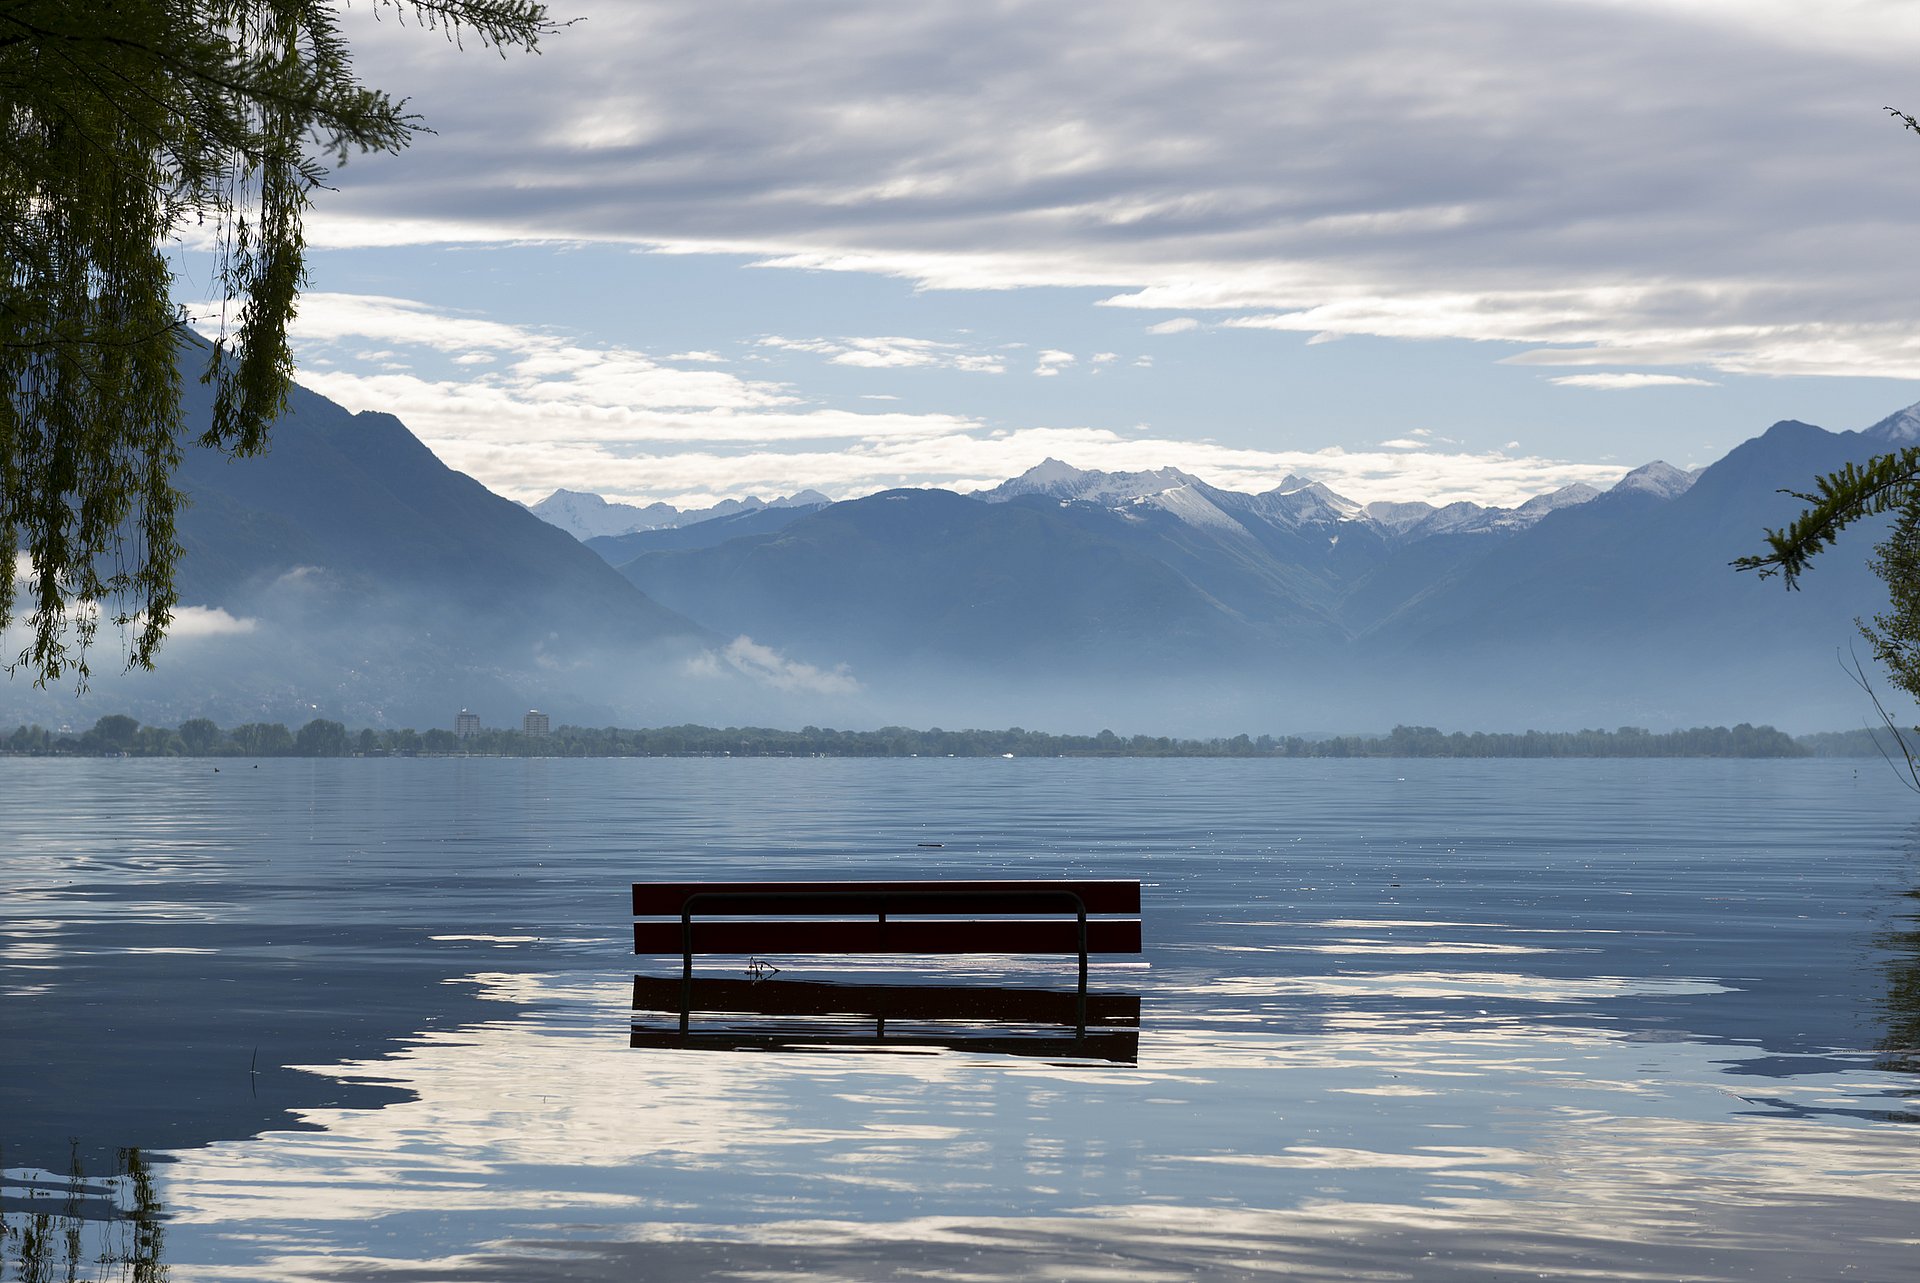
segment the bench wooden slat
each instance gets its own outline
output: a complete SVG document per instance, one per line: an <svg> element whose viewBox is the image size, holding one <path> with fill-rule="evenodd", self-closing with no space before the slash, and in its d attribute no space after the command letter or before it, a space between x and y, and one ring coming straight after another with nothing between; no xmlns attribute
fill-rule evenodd
<svg viewBox="0 0 1920 1283"><path fill-rule="evenodd" d="M1058 893L1068 890L1080 896L1089 913L1140 913L1141 906L1139 881L1107 880L1073 881L1039 880L959 881L921 881L883 882L816 881L812 882L660 882L632 884L634 916L681 915L687 897L698 892L740 894L747 898L702 901L694 906L695 915L850 916L876 913L876 895L887 895L889 914L957 914L1074 912L1070 900ZM803 899L779 898L795 892L807 893ZM1010 897L1032 897L1024 904Z"/></svg>
<svg viewBox="0 0 1920 1283"><path fill-rule="evenodd" d="M832 1051L844 1048L881 1052L914 1047L931 1047L980 1053L1073 1059L1098 1059L1127 1064L1137 1063L1139 1034L1137 1030L1089 1031L1083 1036L964 1036L946 1037L911 1035L878 1039L874 1036L805 1032L774 1032L758 1033L728 1030L681 1032L635 1027L631 1029L629 1047L800 1052Z"/></svg>
<svg viewBox="0 0 1920 1283"><path fill-rule="evenodd" d="M693 951L698 954L777 955L858 953L946 954L1078 954L1078 923L1072 918L1046 920L906 921L693 921ZM1140 953L1142 927L1138 920L1090 919L1087 924L1088 953ZM634 953L680 955L683 951L682 924L678 919L634 923Z"/></svg>
<svg viewBox="0 0 1920 1283"><path fill-rule="evenodd" d="M890 1020L943 1020L966 1019L1075 1025L1079 1012L1076 993L986 986L870 985L793 981L707 978L693 982L691 1010L738 1014L875 1017ZM633 1007L634 1011L679 1012L685 991L681 977L634 977ZM1138 994L1096 993L1085 997L1085 1015L1089 1024L1137 1023L1141 1012Z"/></svg>

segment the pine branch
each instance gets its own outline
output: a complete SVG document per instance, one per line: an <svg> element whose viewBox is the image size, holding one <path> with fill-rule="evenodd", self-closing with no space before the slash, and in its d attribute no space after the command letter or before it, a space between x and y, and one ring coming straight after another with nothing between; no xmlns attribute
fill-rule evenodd
<svg viewBox="0 0 1920 1283"><path fill-rule="evenodd" d="M1920 502L1920 445L1891 454L1877 456L1863 465L1850 462L1839 470L1816 479L1813 492L1780 490L1810 506L1783 529L1766 529L1765 537L1770 553L1740 558L1732 563L1739 570L1756 570L1762 579L1780 575L1788 588L1794 588L1813 557L1834 543L1842 529L1855 521Z"/></svg>

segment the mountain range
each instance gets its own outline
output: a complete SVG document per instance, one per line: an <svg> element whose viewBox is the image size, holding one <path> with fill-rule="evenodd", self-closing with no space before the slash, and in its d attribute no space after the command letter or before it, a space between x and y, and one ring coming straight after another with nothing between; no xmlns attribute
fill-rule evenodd
<svg viewBox="0 0 1920 1283"><path fill-rule="evenodd" d="M1418 719L1453 725L1682 724L1755 718L1809 726L1853 723L1865 702L1836 662L1884 594L1865 566L1873 528L1852 535L1855 551L1831 554L1793 595L1727 563L1760 547L1763 527L1783 524L1798 505L1776 493L1898 442L1918 419L1905 412L1859 434L1782 421L1711 467L1688 472L1656 460L1603 492L1576 485L1504 510L1471 504L1359 503L1297 476L1260 495L1222 490L1178 469L1104 474L1052 460L976 495L903 489L780 516L777 526L673 542L648 533L592 544L649 596L723 633L748 633L815 663L842 663L925 720L941 716L951 690L1013 718L1041 713L1069 725L1077 708L1119 707L1173 723L1208 722L1257 708L1259 725L1348 725Z"/></svg>
<svg viewBox="0 0 1920 1283"><path fill-rule="evenodd" d="M0 686L0 721L85 725L103 712L129 712L144 721L170 725L204 715L226 725L275 720L294 726L320 716L358 725L448 725L460 706L486 708L493 724L516 723L527 708L552 708L563 719L600 721L683 717L694 708L667 697L698 672L700 693L725 708L740 674L714 661L728 640L651 600L575 539L445 465L392 415L349 410L297 386L263 456L238 460L190 447L175 481L189 501L180 519L179 611L154 673L116 672L112 642L96 648L92 687L79 699L71 688L37 690L23 677ZM188 376L184 409L189 441L209 420L208 390Z"/></svg>
<svg viewBox="0 0 1920 1283"><path fill-rule="evenodd" d="M531 513L584 541L596 537L617 536L639 531L678 527L734 515L768 509L819 507L830 501L825 495L811 489L765 501L753 495L742 499L727 499L706 508L685 510L660 502L642 506L610 501L595 493L557 489L546 498L528 506Z"/></svg>
<svg viewBox="0 0 1920 1283"><path fill-rule="evenodd" d="M298 389L265 457L235 461L193 450L180 475L193 504L183 519L182 610L156 674L103 675L81 701L16 680L0 691L0 720L71 721L111 710L170 724L202 714L224 723L333 717L351 724L445 726L462 705L499 726L538 706L560 723L987 724L1186 733L1376 729L1400 722L1499 728L1771 722L1796 730L1857 724L1866 701L1836 664L1885 593L1867 567L1874 529L1851 532L1793 592L1728 567L1799 507L1776 491L1920 436L1920 406L1853 433L1785 420L1696 472L1650 462L1604 492L1577 485L1510 507L1357 502L1299 476L1257 495L1228 490L1176 469L1106 474L1052 459L986 491L894 490L834 503L812 492L691 511L609 504L563 491L529 510L448 469L391 415L352 412ZM622 507L657 519L652 528L574 538L552 520ZM189 422L206 415L202 389L190 380Z"/></svg>

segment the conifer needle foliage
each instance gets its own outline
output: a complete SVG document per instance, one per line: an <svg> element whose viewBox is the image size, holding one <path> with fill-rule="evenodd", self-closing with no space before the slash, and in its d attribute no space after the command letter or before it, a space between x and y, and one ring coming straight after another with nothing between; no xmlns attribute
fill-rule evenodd
<svg viewBox="0 0 1920 1283"><path fill-rule="evenodd" d="M195 442L241 456L259 452L286 400L294 370L286 333L304 280L303 216L330 169L356 151L398 152L423 125L402 100L356 80L336 0L0 0L0 499L0 627L19 619L28 638L19 653L0 656L10 672L26 669L39 684L66 677L85 687L88 648L103 617L128 629L127 663L150 669L175 607L176 520L183 498L171 483L184 445L178 356L187 325L172 303L169 251L186 233L215 247L217 315L199 376L212 388L213 417ZM554 26L533 0L365 0L376 14L498 51L533 48Z"/></svg>
<svg viewBox="0 0 1920 1283"><path fill-rule="evenodd" d="M1765 531L1769 553L1742 558L1733 563L1737 568L1756 570L1762 578L1780 575L1790 589L1808 569L1814 557L1833 544L1848 524L1890 511L1898 514L1893 530L1876 548L1876 558L1869 564L1889 587L1890 609L1858 627L1898 687L1920 698L1920 445L1873 457L1864 464L1849 463L1837 471L1815 478L1813 491L1784 491L1809 506L1785 528Z"/></svg>

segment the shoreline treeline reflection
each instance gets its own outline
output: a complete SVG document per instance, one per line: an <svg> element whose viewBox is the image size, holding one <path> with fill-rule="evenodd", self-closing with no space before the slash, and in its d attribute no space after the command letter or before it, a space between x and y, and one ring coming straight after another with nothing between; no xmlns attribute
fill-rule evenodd
<svg viewBox="0 0 1920 1283"><path fill-rule="evenodd" d="M281 723L248 723L225 730L208 719L191 719L174 728L142 724L117 713L101 718L84 733L23 724L0 739L0 756L314 757L455 755L528 757L734 756L929 757L1415 758L1784 758L1879 755L1870 736L1826 733L1795 738L1770 726L1701 727L1660 733L1629 726L1606 730L1445 733L1433 727L1397 726L1386 736L1236 736L1199 739L1101 731L1092 735L1057 734L1020 728L947 730L888 727L863 732L808 726L799 730L689 725L636 729L563 726L536 736L512 729L359 729L319 717L292 731Z"/></svg>
<svg viewBox="0 0 1920 1283"><path fill-rule="evenodd" d="M1906 902L1894 916L1896 925L1876 942L1892 955L1887 965L1888 990L1885 1002L1886 1033L1880 1047L1881 1057L1877 1063L1883 1070L1920 1073L1920 886L1902 893ZM1920 1095L1919 1089L1907 1094Z"/></svg>
<svg viewBox="0 0 1920 1283"><path fill-rule="evenodd" d="M0 1150L0 1277L13 1277L27 1283L164 1283L171 1275L163 1259L165 1210L157 1194L151 1167L140 1150L123 1148L117 1152L116 1171L110 1175L89 1177L83 1170L76 1145L68 1173L62 1175L35 1169L7 1169Z"/></svg>

